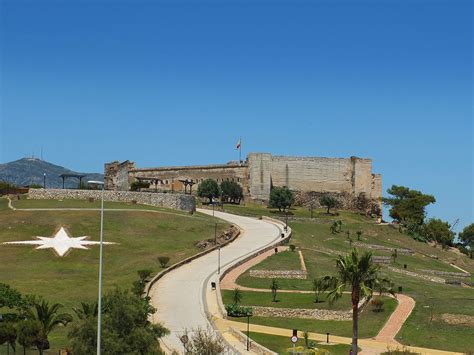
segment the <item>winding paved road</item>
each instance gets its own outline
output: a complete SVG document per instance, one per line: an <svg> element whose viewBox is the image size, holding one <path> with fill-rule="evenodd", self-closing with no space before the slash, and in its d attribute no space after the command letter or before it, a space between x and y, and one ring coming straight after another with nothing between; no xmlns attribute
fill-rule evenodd
<svg viewBox="0 0 474 355"><path fill-rule="evenodd" d="M211 281L217 281L218 251L214 251L172 271L157 282L150 291L152 303L157 310L153 317L154 321L160 322L172 332L161 341L170 350L180 351L182 347L179 337L185 328L190 329L201 327L205 328L210 325L207 306L205 299ZM216 211L215 216L240 227L243 231L239 238L220 250L221 271L252 253L273 243L280 238L281 231L276 225L264 220L260 220ZM206 210L198 211L212 216L212 211Z"/></svg>

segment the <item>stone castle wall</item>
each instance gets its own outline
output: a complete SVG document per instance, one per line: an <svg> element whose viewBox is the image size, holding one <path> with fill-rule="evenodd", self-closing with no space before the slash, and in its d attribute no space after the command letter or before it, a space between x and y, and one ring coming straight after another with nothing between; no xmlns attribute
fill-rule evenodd
<svg viewBox="0 0 474 355"><path fill-rule="evenodd" d="M192 190L197 192L197 188L202 181L206 179L212 179L220 183L224 181L232 181L236 182L242 186L244 194L248 195L248 189L247 168L246 164L228 164L226 165L192 166L186 167L151 168L145 169L133 169L129 171L129 177L133 180L140 178L143 179L150 179L151 183L150 189L160 191L165 191L184 192L184 184L179 180L192 180L194 184ZM152 179L159 179L156 182Z"/></svg>
<svg viewBox="0 0 474 355"><path fill-rule="evenodd" d="M140 169L135 168L134 164L127 161L123 163L114 162L106 165L106 180L111 182L105 185L107 189L128 190L131 183L137 179L147 179L151 184L150 189L156 191L163 191L184 192L184 184L178 180L193 180L193 192L197 191L199 183L206 179L212 179L220 183L224 181L235 181L243 187L244 195L254 200L268 201L271 187L286 186L293 191L302 193L315 192L322 194L328 193L341 196L345 199L354 199L363 194L367 199L378 200L382 194L382 180L381 175L372 173L372 160L355 157L345 158L301 157L277 156L267 153L249 153L246 162L215 165L171 167Z"/></svg>
<svg viewBox="0 0 474 355"><path fill-rule="evenodd" d="M120 191L104 190L104 201L115 202L135 202L139 204L161 207L168 208L190 212L194 212L196 208L195 198L192 195L160 193L152 193L125 191ZM32 199L53 199L57 200L72 199L78 199L85 200L92 198L100 201L102 192L101 190L88 190L66 189L30 189L28 197Z"/></svg>

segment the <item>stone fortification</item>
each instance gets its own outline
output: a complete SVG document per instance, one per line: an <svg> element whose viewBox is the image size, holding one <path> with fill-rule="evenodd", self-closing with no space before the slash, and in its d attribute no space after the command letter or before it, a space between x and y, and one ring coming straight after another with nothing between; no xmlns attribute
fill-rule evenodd
<svg viewBox="0 0 474 355"><path fill-rule="evenodd" d="M190 195L179 194L159 193L134 192L130 191L116 191L104 190L104 201L115 202L132 202L140 204L168 208L190 212L194 212L196 208L195 198ZM85 200L91 198L97 200L101 200L101 190L87 190L65 189L29 189L29 198L34 199L53 199L57 200L70 199L80 199Z"/></svg>
<svg viewBox="0 0 474 355"><path fill-rule="evenodd" d="M285 186L297 193L303 205L308 201L305 194L332 194L340 199L344 207L352 208L357 198L362 196L370 201L379 201L382 194L382 180L381 175L372 173L372 160L358 157L340 158L306 157L274 156L268 153L250 153L244 162L232 162L227 164L196 166L141 168L136 168L134 163L127 161L120 163L116 161L105 165L106 190L128 190L132 182L138 180L145 180L151 183L150 190L155 191L185 192L184 180L194 182L193 191L197 191L197 186L205 179L213 179L220 183L224 181L234 181L241 185L245 196L254 200L268 201L271 187Z"/></svg>

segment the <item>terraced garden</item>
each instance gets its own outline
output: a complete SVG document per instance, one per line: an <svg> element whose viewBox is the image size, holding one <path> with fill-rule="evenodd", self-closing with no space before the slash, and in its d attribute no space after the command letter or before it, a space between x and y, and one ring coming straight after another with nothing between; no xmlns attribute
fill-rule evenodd
<svg viewBox="0 0 474 355"><path fill-rule="evenodd" d="M393 281L397 289L401 287L403 293L414 298L417 303L414 310L396 337L402 344L463 352L474 350L474 288L467 286L474 282L474 261L454 250L446 250L416 241L389 225L376 225L373 220L364 216L342 210L337 216L325 214L323 210L315 210L313 219L309 218L311 212L302 208L295 208L290 211L288 222L293 231L292 243L303 252L308 273L308 280L278 279L280 288L290 290L312 290L312 279L334 273L335 259L337 255L346 253L354 243L360 250L372 250L374 256L386 257L390 259L388 264L381 264L381 273ZM252 323L278 327L291 328L347 336L351 336L351 323L343 321L327 321L292 318L274 318L252 317ZM295 252L293 257L281 258L277 255L269 258L244 273L236 280L238 285L269 290L269 280L251 277L250 270L254 269L271 269L275 265L275 270L291 269L299 258ZM384 319L376 319L383 314L373 314L364 310L361 315L360 330L360 337L373 337L378 333L391 311L397 306L394 300L385 300ZM247 206L225 206L229 212L250 216L258 216L265 215L285 220L284 214L260 205L251 204ZM393 260L391 251L372 249L374 246L413 250L412 254L397 253L397 258ZM334 220L342 220L342 232L331 234L330 227ZM445 275L435 272L463 273L451 263L470 273L468 277ZM259 304L252 294L247 297L246 305ZM466 286L445 284L444 280L458 280ZM358 241L357 230L363 233ZM442 282L429 281L438 277ZM342 301L348 308L351 304ZM287 296L280 292L282 299ZM223 296L228 299L228 293ZM270 294L266 296L271 301Z"/></svg>

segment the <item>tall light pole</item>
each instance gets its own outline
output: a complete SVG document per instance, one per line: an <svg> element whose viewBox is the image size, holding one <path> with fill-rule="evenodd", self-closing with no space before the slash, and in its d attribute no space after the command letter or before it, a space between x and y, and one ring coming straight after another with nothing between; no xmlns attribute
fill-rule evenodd
<svg viewBox="0 0 474 355"><path fill-rule="evenodd" d="M43 176L43 188L46 189L46 173L44 173Z"/></svg>
<svg viewBox="0 0 474 355"><path fill-rule="evenodd" d="M88 181L89 184L93 184L97 185L102 186L101 201L101 207L100 230L100 246L99 251L100 249L99 266L99 281L98 302L98 317L97 340L97 355L101 355L101 319L102 291L102 277L103 255L103 234L104 200L104 182L98 181Z"/></svg>

